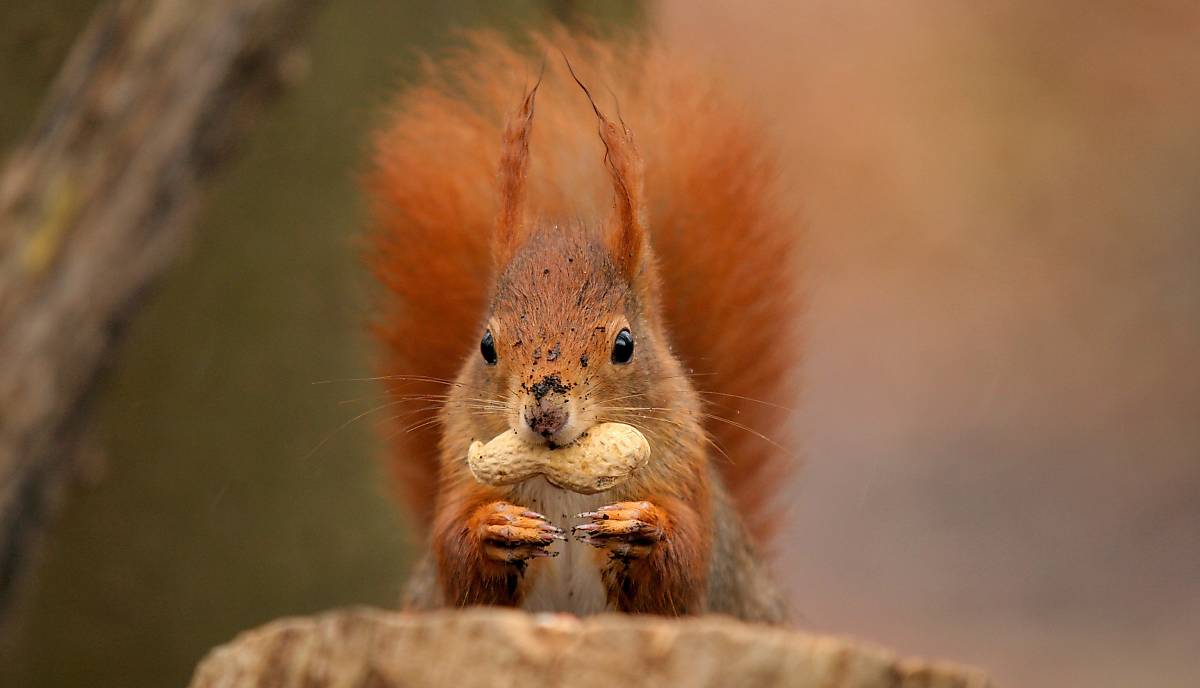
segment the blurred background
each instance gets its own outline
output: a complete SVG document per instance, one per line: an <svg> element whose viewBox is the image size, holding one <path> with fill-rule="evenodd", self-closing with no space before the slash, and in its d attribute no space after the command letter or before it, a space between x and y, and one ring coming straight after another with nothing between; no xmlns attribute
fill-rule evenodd
<svg viewBox="0 0 1200 688"><path fill-rule="evenodd" d="M354 258L364 213L354 182L381 105L413 79L418 54L455 45L464 26L519 32L565 17L613 32L646 31L728 74L775 128L791 191L805 210L810 308L804 398L796 420L806 465L791 488L793 509L776 549L776 567L805 629L854 635L913 653L977 663L1008 686L1193 686L1200 671L1200 86L1200 6L1190 2L841 3L833 0L623 3L338 1L322 11L311 35L308 77L262 120L239 159L209 190L192 246L136 320L103 389L95 415L97 458L49 529L0 643L0 686L154 686L183 684L202 653L244 629L277 617L350 604L395 605L413 552L413 537L385 494L372 421L350 422L379 390L364 382L332 382L371 374L364 328L370 284ZM97 3L85 0L0 3L0 152L20 137L67 49Z"/></svg>

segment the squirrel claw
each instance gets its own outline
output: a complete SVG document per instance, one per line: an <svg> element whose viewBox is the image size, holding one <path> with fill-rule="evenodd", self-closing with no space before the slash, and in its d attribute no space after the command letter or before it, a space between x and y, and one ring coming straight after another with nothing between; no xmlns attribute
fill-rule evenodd
<svg viewBox="0 0 1200 688"><path fill-rule="evenodd" d="M658 508L648 502L623 502L605 506L593 511L579 514L578 518L590 519L590 522L574 526L572 532L576 539L589 545L609 551L612 556L620 558L637 558L647 556L658 543L666 537L661 524L665 520Z"/></svg>
<svg viewBox="0 0 1200 688"><path fill-rule="evenodd" d="M498 500L482 507L478 532L484 555L490 560L511 564L519 564L530 559L558 556L558 552L547 549L556 541L565 541L566 537L562 529L548 522L542 514Z"/></svg>

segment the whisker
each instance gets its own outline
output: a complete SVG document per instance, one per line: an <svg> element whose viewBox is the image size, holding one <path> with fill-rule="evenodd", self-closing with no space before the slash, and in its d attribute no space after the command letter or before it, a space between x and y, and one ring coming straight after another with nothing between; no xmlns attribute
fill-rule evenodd
<svg viewBox="0 0 1200 688"><path fill-rule="evenodd" d="M384 441L389 441L400 435L411 431L412 426L407 427L398 427L384 437ZM417 425L437 420L438 414L434 413L417 421ZM387 418L383 423L393 423L400 420L404 416L398 415Z"/></svg>
<svg viewBox="0 0 1200 688"><path fill-rule="evenodd" d="M697 394L724 397L739 399L791 412L795 412L795 409L771 402L746 396L728 393L717 392L713 391L697 390Z"/></svg>
<svg viewBox="0 0 1200 688"><path fill-rule="evenodd" d="M314 447L302 457L301 461L306 461L314 455L340 432L355 422L371 414L395 405L400 402L391 401L367 410L349 419L330 432Z"/></svg>
<svg viewBox="0 0 1200 688"><path fill-rule="evenodd" d="M378 430L390 424L410 418L416 414L427 411L436 411L416 422L416 426L421 426L425 424L429 424L440 419L442 406L435 404L413 409L405 413L392 415L380 421L376 425ZM475 409L468 411L468 415L480 417L504 417L495 411ZM414 431L420 427L411 426L400 430L403 432L409 432ZM391 433L385 439L391 440L397 433Z"/></svg>
<svg viewBox="0 0 1200 688"><path fill-rule="evenodd" d="M463 384L456 381L431 376L419 375L391 374L389 375L350 378L337 378L314 381L310 384L317 385L321 385L345 382L360 382L383 381L400 380L433 382L445 384Z"/></svg>
<svg viewBox="0 0 1200 688"><path fill-rule="evenodd" d="M447 385L467 389L486 392L487 391L477 386L457 381L432 376L416 375L393 374L389 375L366 377L333 379L313 381L312 385L321 385L351 382L386 382L390 381L411 382L423 382Z"/></svg>
<svg viewBox="0 0 1200 688"><path fill-rule="evenodd" d="M651 382L659 382L677 379L681 379L697 377L703 377L715 375L715 373L684 373L676 375L669 375L659 376L651 378ZM599 400L595 403L605 403L643 396L647 396L647 393L634 393ZM596 392L602 392L606 390L607 386L599 386Z"/></svg>
<svg viewBox="0 0 1200 688"><path fill-rule="evenodd" d="M490 405L501 408L509 408L508 404L499 400L474 397L461 397L442 395L406 395L398 398L401 401L440 401L448 404L468 402Z"/></svg>
<svg viewBox="0 0 1200 688"><path fill-rule="evenodd" d="M660 430L649 428L644 422L640 423L632 420L634 418L652 422L663 422L681 428L686 427L686 423L677 419L660 416L625 412L607 414L605 418L620 421L629 421L628 423L643 432L657 438L657 443L682 447L684 443L676 437ZM733 463L732 458L724 448L707 432L702 431L701 436L706 445L711 446L726 462ZM689 412L675 409L667 409L681 413Z"/></svg>
<svg viewBox="0 0 1200 688"><path fill-rule="evenodd" d="M396 395L386 394L382 396L392 397L395 402L400 403L412 401L441 401L448 404L466 402L471 402L493 406L497 408L509 408L510 404L504 400L475 397L463 397L455 395L439 394L414 394Z"/></svg>
<svg viewBox="0 0 1200 688"><path fill-rule="evenodd" d="M638 418L668 423L680 428L687 428L686 424L682 421L675 419L658 416L639 414L621 414L621 417L632 418Z"/></svg>
<svg viewBox="0 0 1200 688"><path fill-rule="evenodd" d="M664 407L621 407L599 406L593 407L598 411L673 411L684 412L679 409Z"/></svg>
<svg viewBox="0 0 1200 688"><path fill-rule="evenodd" d="M592 403L599 404L604 404L627 399L632 398L646 396L646 393L634 393L622 396L614 397L606 399L599 400Z"/></svg>
<svg viewBox="0 0 1200 688"><path fill-rule="evenodd" d="M774 440L758 431L744 424L710 413L700 413L703 417L727 424L734 427L750 433L784 452L790 451L788 449Z"/></svg>
<svg viewBox="0 0 1200 688"><path fill-rule="evenodd" d="M379 393L377 394L367 395L349 399L344 399L337 402L340 405L346 405L358 403L366 401L377 401L389 397L390 395L386 393Z"/></svg>
<svg viewBox="0 0 1200 688"><path fill-rule="evenodd" d="M353 424L377 412L396 406L418 402L433 402L432 404L397 416L392 416L392 421L423 410L439 410L450 404L481 416L505 416L512 405L507 401L512 395L506 395L506 400L476 397L460 397L450 394L439 394L435 393L394 395L386 393L381 396L392 397L387 401L359 413L345 421L327 434L301 458L304 462L310 459L340 433ZM358 379L318 381L312 384L325 384L342 381L363 381L376 380L382 378L362 378ZM424 377L425 381L438 382L457 385L466 389L471 386L431 377ZM378 396L373 396L338 403L343 404L366 400L375 400Z"/></svg>
<svg viewBox="0 0 1200 688"><path fill-rule="evenodd" d="M419 422L404 429L405 433L413 432L436 424L440 421L440 417L436 413L433 417L422 422Z"/></svg>

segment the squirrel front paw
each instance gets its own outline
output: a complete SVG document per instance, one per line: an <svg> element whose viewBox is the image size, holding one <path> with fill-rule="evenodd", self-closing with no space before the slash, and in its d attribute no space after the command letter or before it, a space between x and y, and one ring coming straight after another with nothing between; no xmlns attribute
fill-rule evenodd
<svg viewBox="0 0 1200 688"><path fill-rule="evenodd" d="M595 511L582 513L576 517L591 521L574 527L573 532L579 540L598 548L606 550L615 558L642 558L648 556L665 536L663 528L666 519L661 510L648 501L621 502L601 507Z"/></svg>
<svg viewBox="0 0 1200 688"><path fill-rule="evenodd" d="M478 532L484 556L492 561L512 564L523 563L529 559L558 556L558 551L552 552L547 548L557 540L566 540L563 531L549 522L542 514L502 501L495 501L480 508Z"/></svg>

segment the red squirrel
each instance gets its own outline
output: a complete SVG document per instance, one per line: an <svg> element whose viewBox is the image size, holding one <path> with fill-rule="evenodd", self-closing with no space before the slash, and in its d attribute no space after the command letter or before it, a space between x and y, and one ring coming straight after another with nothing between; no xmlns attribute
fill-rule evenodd
<svg viewBox="0 0 1200 688"><path fill-rule="evenodd" d="M426 64L422 80L402 94L375 140L374 165L364 181L373 221L366 261L383 286L373 327L381 346L380 369L396 414L389 460L399 492L427 533L429 550L408 584L404 606L413 609L490 605L581 614L615 611L679 615L715 612L768 623L784 620L784 604L758 553L771 529L771 492L787 469L786 455L770 439L782 430L800 356L796 222L779 201L776 167L767 135L742 101L728 97L707 74L655 47L611 44L558 33L531 41L547 55L569 46L570 58L552 59L513 48L495 35L474 35L459 53ZM466 465L468 444L512 430L531 443L566 446L599 421L628 423L642 431L652 447L649 462L624 483L593 496L569 492L536 477L509 488L476 483Z"/></svg>

